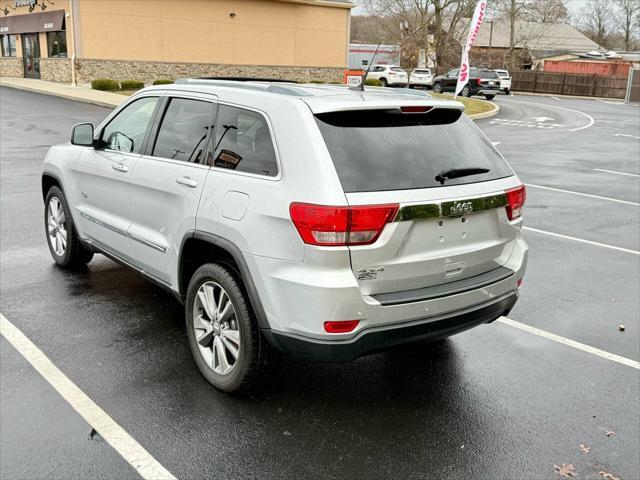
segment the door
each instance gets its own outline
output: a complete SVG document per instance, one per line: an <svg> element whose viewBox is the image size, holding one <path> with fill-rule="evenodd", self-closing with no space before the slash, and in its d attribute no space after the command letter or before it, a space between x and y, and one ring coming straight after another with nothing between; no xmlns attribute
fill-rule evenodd
<svg viewBox="0 0 640 480"><path fill-rule="evenodd" d="M40 79L40 50L39 35L37 34L22 34L23 48L23 53L24 75L25 78L29 78Z"/></svg>
<svg viewBox="0 0 640 480"><path fill-rule="evenodd" d="M109 253L115 254L125 260L129 260L130 253L128 234L128 229L131 222L130 209L129 180L134 167L141 155L159 99L155 97L143 97L127 105L98 133L100 139L96 148L86 148L81 154L73 169L79 197L76 202L80 232L83 237L87 237Z"/></svg>
<svg viewBox="0 0 640 480"><path fill-rule="evenodd" d="M454 91L457 84L458 75L459 71L460 70L457 69L449 71L443 80L443 84L444 90L449 91Z"/></svg>
<svg viewBox="0 0 640 480"><path fill-rule="evenodd" d="M129 230L132 254L139 266L154 277L170 286L177 270L177 263L180 244L186 232L195 229L195 222L199 201L209 168L203 161L213 126L217 104L209 99L176 97L167 99L163 115L159 116L157 134L152 134L145 156L138 159L132 173L130 187L132 211L132 220Z"/></svg>

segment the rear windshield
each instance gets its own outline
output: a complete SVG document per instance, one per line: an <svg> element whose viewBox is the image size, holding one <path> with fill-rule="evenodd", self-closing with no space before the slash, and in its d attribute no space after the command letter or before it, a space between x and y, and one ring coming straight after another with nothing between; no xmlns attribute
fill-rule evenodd
<svg viewBox="0 0 640 480"><path fill-rule="evenodd" d="M480 78L493 79L497 78L497 75L495 71L491 70L478 70L475 72L476 76Z"/></svg>
<svg viewBox="0 0 640 480"><path fill-rule="evenodd" d="M423 74L429 74L431 73L430 70L416 69L415 68L414 73Z"/></svg>
<svg viewBox="0 0 640 480"><path fill-rule="evenodd" d="M441 172L455 168L487 168L490 172L447 180L444 186L481 182L510 176L514 173L469 118L457 111L437 110L423 114L403 114L396 110L333 112L315 115L317 122L332 159L345 192L364 192L428 188L442 186L435 178Z"/></svg>
<svg viewBox="0 0 640 480"><path fill-rule="evenodd" d="M500 76L508 76L508 71L500 70L499 70L494 71Z"/></svg>

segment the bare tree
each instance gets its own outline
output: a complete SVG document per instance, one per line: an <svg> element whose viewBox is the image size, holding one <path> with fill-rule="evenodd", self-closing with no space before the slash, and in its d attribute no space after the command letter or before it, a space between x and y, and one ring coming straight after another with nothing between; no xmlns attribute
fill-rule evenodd
<svg viewBox="0 0 640 480"><path fill-rule="evenodd" d="M516 59L515 49L517 44L516 33L516 24L517 20L527 15L531 8L531 4L536 0L498 0L495 7L496 13L506 18L509 24L509 66L511 69L515 69Z"/></svg>
<svg viewBox="0 0 640 480"><path fill-rule="evenodd" d="M585 26L590 33L593 39L598 45L603 46L607 45L607 39L611 32L611 25L613 18L612 2L609 0L590 0L583 18Z"/></svg>
<svg viewBox="0 0 640 480"><path fill-rule="evenodd" d="M616 23L621 28L624 38L624 47L626 51L630 51L632 47L635 34L637 33L640 28L640 0L616 0L616 4L619 6L620 11L616 17Z"/></svg>
<svg viewBox="0 0 640 480"><path fill-rule="evenodd" d="M565 22L569 16L565 0L538 0L537 2L533 2L528 5L526 19L530 21L547 24Z"/></svg>

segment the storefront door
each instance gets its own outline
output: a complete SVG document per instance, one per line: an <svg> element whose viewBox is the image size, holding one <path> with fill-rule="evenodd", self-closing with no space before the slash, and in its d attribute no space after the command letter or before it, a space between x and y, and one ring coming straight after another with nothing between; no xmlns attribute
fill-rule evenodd
<svg viewBox="0 0 640 480"><path fill-rule="evenodd" d="M38 33L35 34L23 34L22 37L24 72L24 78L33 78L40 79L40 46Z"/></svg>

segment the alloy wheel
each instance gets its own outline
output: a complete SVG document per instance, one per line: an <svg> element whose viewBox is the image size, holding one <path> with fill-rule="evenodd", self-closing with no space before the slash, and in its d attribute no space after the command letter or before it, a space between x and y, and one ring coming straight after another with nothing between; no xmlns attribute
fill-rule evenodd
<svg viewBox="0 0 640 480"><path fill-rule="evenodd" d="M212 281L207 281L200 286L194 299L193 318L192 326L200 353L208 366L217 374L226 375L233 371L237 363L241 347L239 327L235 309L228 294L222 286Z"/></svg>
<svg viewBox="0 0 640 480"><path fill-rule="evenodd" d="M67 247L67 235L66 220L63 208L58 198L54 196L49 200L47 215L47 227L49 240L50 244L56 255L60 257L64 255Z"/></svg>

